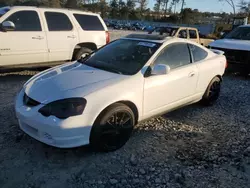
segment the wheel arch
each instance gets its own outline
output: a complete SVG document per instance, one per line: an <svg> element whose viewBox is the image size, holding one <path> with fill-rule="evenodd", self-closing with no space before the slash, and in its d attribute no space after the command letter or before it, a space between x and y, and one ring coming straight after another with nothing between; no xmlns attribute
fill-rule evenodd
<svg viewBox="0 0 250 188"><path fill-rule="evenodd" d="M216 76L212 78L212 80L216 77L218 77L222 83L223 80L221 75L216 75Z"/></svg>
<svg viewBox="0 0 250 188"><path fill-rule="evenodd" d="M82 43L78 43L74 48L72 54L72 61L73 59L75 54L83 47L85 47L92 50L92 51L97 50L97 45L93 42L86 42Z"/></svg>
<svg viewBox="0 0 250 188"><path fill-rule="evenodd" d="M135 117L136 123L137 125L139 117L139 112L137 107L133 102L126 100L119 100L121 101L117 101L105 107L98 115L94 121L95 122L105 113L106 109L110 107L110 106L118 103L123 104L129 107L133 112Z"/></svg>

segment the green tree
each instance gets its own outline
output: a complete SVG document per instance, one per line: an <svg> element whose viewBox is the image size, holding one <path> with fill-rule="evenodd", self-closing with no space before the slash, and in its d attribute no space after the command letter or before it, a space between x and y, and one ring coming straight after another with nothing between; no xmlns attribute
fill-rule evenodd
<svg viewBox="0 0 250 188"><path fill-rule="evenodd" d="M135 0L127 0L126 6L128 11L128 19L136 19L137 17L136 16L136 12L134 8L135 6Z"/></svg>
<svg viewBox="0 0 250 188"><path fill-rule="evenodd" d="M153 9L154 9L155 13L158 15L157 18L158 20L160 17L162 4L163 0L156 0L156 2Z"/></svg>
<svg viewBox="0 0 250 188"><path fill-rule="evenodd" d="M117 0L112 0L110 3L110 17L113 18L117 18L118 16L118 12L119 8L118 10L118 4Z"/></svg>
<svg viewBox="0 0 250 188"><path fill-rule="evenodd" d="M143 15L147 7L148 1L149 0L137 0L137 2L139 6L138 11L139 11L140 19L142 20L143 19Z"/></svg>
<svg viewBox="0 0 250 188"><path fill-rule="evenodd" d="M127 7L125 2L123 0L119 0L118 6L119 14L119 18L122 19L128 19L128 13L129 15L128 7Z"/></svg>
<svg viewBox="0 0 250 188"><path fill-rule="evenodd" d="M67 0L66 4L65 5L66 8L77 8L77 0Z"/></svg>
<svg viewBox="0 0 250 188"><path fill-rule="evenodd" d="M60 0L49 0L48 3L49 6L52 7L57 7L55 8L61 7Z"/></svg>
<svg viewBox="0 0 250 188"><path fill-rule="evenodd" d="M165 17L168 11L168 8L169 0L163 0L162 3L163 5L162 6L163 8L162 9L164 13L164 15Z"/></svg>
<svg viewBox="0 0 250 188"><path fill-rule="evenodd" d="M108 10L108 6L105 0L100 0L99 7L100 7L101 17L106 17L107 15Z"/></svg>

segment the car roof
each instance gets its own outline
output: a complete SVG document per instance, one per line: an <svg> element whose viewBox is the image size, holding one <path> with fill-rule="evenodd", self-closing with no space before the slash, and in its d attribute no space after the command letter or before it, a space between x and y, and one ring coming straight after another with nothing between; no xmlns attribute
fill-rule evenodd
<svg viewBox="0 0 250 188"><path fill-rule="evenodd" d="M19 9L23 10L28 9L35 9L33 10L38 9L49 10L54 11L59 10L64 11L77 12L81 13L95 15L97 16L100 15L89 11L84 11L76 9L60 8L54 8L39 6L41 7L31 6L12 6L7 8L14 9Z"/></svg>

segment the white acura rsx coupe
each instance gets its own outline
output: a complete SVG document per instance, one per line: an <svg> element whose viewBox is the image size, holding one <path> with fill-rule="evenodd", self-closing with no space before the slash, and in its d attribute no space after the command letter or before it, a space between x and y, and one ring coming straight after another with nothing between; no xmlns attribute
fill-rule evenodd
<svg viewBox="0 0 250 188"><path fill-rule="evenodd" d="M121 147L127 142L134 127L137 123L153 116L158 115L195 102L201 101L205 104L213 104L219 97L221 83L226 65L226 59L221 51L211 51L196 43L187 40L174 38L167 38L163 36L145 35L137 35L133 34L115 41L107 45L76 62L69 63L46 70L34 76L26 82L17 96L15 108L20 127L23 131L32 137L46 144L61 148L70 148L89 144L98 150L107 151L115 150Z"/></svg>

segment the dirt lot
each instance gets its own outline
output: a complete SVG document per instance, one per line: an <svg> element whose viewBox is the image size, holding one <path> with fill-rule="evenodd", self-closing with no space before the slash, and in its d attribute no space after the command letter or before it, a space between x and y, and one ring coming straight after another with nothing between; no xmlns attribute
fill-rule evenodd
<svg viewBox="0 0 250 188"><path fill-rule="evenodd" d="M84 147L72 149L58 149L45 145L22 133L18 126L14 111L14 100L16 94L24 83L35 73L40 70L36 70L0 75L0 82L0 183L0 187L33 187L82 187L86 188L91 187L119 187L123 188L142 187L169 187L173 188L186 187L190 188L201 187L249 188L250 180L250 79L237 76L225 76L223 84L221 96L217 104L211 107L204 107L198 104L189 106L158 118L154 118L141 124L137 125L131 139L122 149L111 153L95 153L88 147ZM112 38L124 35L124 32L112 33Z"/></svg>

